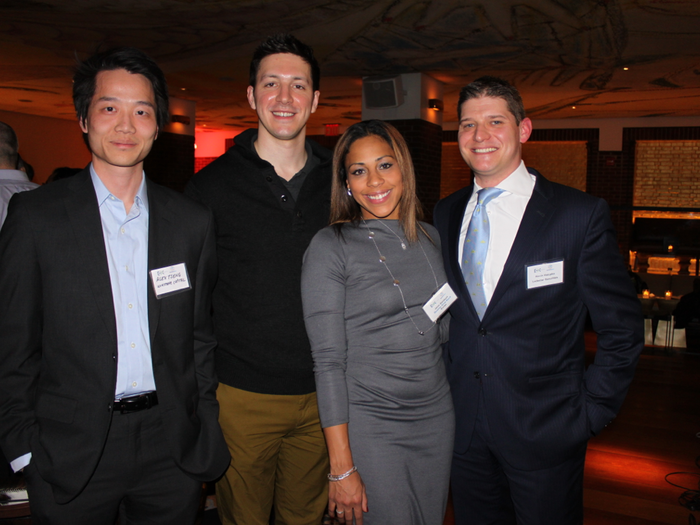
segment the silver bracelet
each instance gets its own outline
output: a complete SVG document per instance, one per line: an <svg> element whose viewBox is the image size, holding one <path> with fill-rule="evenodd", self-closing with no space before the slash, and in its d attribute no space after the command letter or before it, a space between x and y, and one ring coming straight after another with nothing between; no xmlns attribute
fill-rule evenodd
<svg viewBox="0 0 700 525"><path fill-rule="evenodd" d="M357 471L357 467L353 466L351 469L344 473L339 475L334 475L330 473L327 475L328 479L328 480L333 482L342 480L348 477L352 474Z"/></svg>

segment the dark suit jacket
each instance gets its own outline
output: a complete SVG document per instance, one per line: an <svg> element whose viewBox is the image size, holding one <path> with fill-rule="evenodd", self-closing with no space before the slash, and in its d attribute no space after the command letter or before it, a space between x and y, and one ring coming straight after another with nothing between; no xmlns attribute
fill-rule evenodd
<svg viewBox="0 0 700 525"><path fill-rule="evenodd" d="M53 485L56 502L67 502L81 491L96 466L110 426L117 371L117 334L109 272L96 194L87 169L74 177L17 195L11 202L8 217L0 234L0 445L10 460L29 452L42 477ZM215 243L211 215L204 207L178 193L148 181L149 223L148 270L185 262L193 289L157 300L149 275L148 304L152 361L166 443L176 464L195 479L212 480L226 469L230 458L219 426L213 354L215 345L210 316L210 297L216 274Z"/></svg>
<svg viewBox="0 0 700 525"><path fill-rule="evenodd" d="M580 450L589 438L596 434L614 418L627 392L643 343L643 329L641 309L619 254L607 205L603 200L547 180L534 170L529 170L538 178L501 276L481 323L466 290L458 259L458 242L464 211L473 189L471 185L438 202L433 216L441 236L443 255L449 283L459 297L451 308L450 338L446 358L449 378L455 403L457 425L455 451L463 454L469 447L475 421L480 384L483 388L484 406L494 440L507 462L520 470L534 470L558 464ZM526 284L526 266L564 260L564 283L529 289ZM590 314L599 342L594 364L585 369L583 335L586 312Z"/></svg>

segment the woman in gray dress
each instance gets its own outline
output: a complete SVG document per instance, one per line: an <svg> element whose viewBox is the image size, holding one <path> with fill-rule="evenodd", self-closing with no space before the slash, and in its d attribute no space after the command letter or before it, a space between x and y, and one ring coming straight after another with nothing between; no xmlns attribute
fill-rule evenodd
<svg viewBox="0 0 700 525"><path fill-rule="evenodd" d="M436 295L446 281L440 254L438 233L432 226L420 222L420 204L415 193L415 177L409 151L404 140L392 125L379 121L366 121L351 126L341 138L334 152L331 225L316 234L305 256L302 278L302 294L305 320L314 358L319 410L330 457L329 513L340 522L374 525L442 525L447 498L454 429L454 415L440 347L447 330L447 322L438 316L443 312L431 312L435 323L422 308L428 302L442 302Z"/></svg>

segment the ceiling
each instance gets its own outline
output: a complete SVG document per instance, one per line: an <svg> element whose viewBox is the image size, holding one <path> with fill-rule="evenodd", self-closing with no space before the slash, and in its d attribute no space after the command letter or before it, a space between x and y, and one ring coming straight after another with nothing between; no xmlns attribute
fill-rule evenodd
<svg viewBox="0 0 700 525"><path fill-rule="evenodd" d="M172 96L197 101L197 126L223 130L253 126L258 122L245 99L249 61L253 50L264 37L275 32L290 32L313 47L321 65L321 103L309 126L321 130L324 123L339 123L343 128L361 118L361 76L420 71L445 83L445 127L455 129L458 88L484 74L494 74L512 81L522 93L529 116L540 119L700 115L700 0L171 0L1 0L0 5L0 110L73 119L70 77L75 59L118 44L142 48L160 64L168 79Z"/></svg>

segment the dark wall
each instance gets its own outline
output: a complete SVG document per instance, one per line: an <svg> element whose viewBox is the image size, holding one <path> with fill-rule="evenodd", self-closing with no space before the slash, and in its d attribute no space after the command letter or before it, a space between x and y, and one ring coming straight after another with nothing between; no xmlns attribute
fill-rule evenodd
<svg viewBox="0 0 700 525"><path fill-rule="evenodd" d="M155 182L178 191L183 191L186 184L194 173L194 151L195 137L193 136L161 132L156 140L150 153L144 163L144 169L148 177Z"/></svg>
<svg viewBox="0 0 700 525"><path fill-rule="evenodd" d="M440 197L441 176L442 140L442 128L435 124L421 120L396 120L390 122L403 136L407 143L412 157L416 176L417 194L423 206L426 222L432 222L432 215L433 209Z"/></svg>

